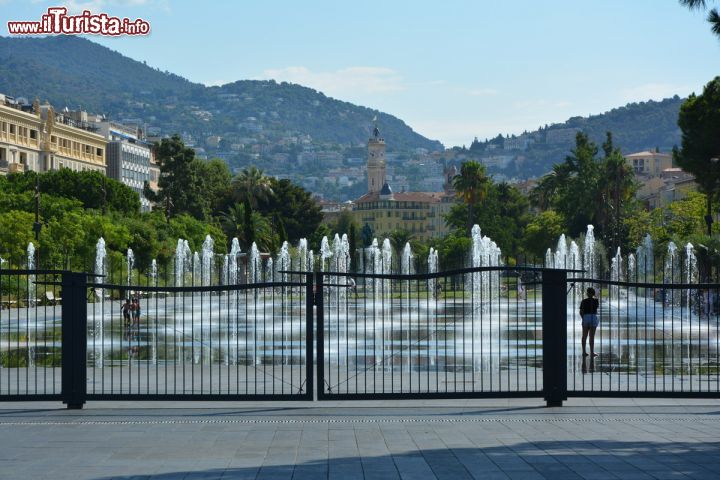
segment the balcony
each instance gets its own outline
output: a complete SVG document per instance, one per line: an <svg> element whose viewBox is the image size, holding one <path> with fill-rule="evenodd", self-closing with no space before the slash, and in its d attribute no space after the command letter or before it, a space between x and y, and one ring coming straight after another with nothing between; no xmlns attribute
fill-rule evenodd
<svg viewBox="0 0 720 480"><path fill-rule="evenodd" d="M8 166L8 172L11 173L21 173L25 172L25 165L20 163L10 163Z"/></svg>

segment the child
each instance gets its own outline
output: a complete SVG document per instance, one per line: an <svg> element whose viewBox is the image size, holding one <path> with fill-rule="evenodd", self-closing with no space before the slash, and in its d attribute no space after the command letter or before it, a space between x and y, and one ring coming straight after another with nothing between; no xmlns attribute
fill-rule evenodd
<svg viewBox="0 0 720 480"><path fill-rule="evenodd" d="M121 308L122 313L124 321L125 328L127 329L130 327L131 321L131 313L132 307L129 299L126 299Z"/></svg>
<svg viewBox="0 0 720 480"><path fill-rule="evenodd" d="M139 298L135 298L133 301L133 307L132 311L133 321L133 325L138 326L139 326L140 322L141 310Z"/></svg>

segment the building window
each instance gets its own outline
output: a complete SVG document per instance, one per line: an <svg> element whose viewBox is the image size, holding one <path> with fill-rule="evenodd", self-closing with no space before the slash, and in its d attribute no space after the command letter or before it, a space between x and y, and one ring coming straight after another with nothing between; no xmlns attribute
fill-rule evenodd
<svg viewBox="0 0 720 480"><path fill-rule="evenodd" d="M30 132L30 138L33 139L37 139L37 131L33 129L31 129Z"/></svg>
<svg viewBox="0 0 720 480"><path fill-rule="evenodd" d="M9 124L9 133L11 134L15 134L15 125L13 124Z"/></svg>
<svg viewBox="0 0 720 480"><path fill-rule="evenodd" d="M96 153L97 156L102 156L103 154L103 149L101 148L97 148Z"/></svg>

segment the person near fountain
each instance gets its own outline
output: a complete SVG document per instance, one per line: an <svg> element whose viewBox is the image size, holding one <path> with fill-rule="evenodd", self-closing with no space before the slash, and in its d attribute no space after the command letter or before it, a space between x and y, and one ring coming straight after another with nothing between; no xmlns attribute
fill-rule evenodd
<svg viewBox="0 0 720 480"><path fill-rule="evenodd" d="M123 304L121 308L122 313L124 321L125 328L129 330L131 323L131 316L132 306L129 298L127 298Z"/></svg>
<svg viewBox="0 0 720 480"><path fill-rule="evenodd" d="M596 293L594 288L591 287L586 290L587 298L583 299L580 305L579 313L582 319L582 345L583 357L588 356L586 348L586 343L589 335L590 353L592 357L596 356L594 349L594 343L596 330L599 325L599 318L597 314L599 306L599 302L595 295Z"/></svg>
<svg viewBox="0 0 720 480"><path fill-rule="evenodd" d="M518 275L517 280L517 299L520 300L526 300L526 293L525 288L520 277Z"/></svg>
<svg viewBox="0 0 720 480"><path fill-rule="evenodd" d="M135 326L139 326L140 322L141 310L139 298L134 298L133 301L132 315L133 319L133 325Z"/></svg>

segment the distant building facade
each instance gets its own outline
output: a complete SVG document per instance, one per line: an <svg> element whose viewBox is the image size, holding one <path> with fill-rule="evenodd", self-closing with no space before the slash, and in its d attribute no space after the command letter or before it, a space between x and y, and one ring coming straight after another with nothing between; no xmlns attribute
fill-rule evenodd
<svg viewBox="0 0 720 480"><path fill-rule="evenodd" d="M91 170L106 173L106 146L104 138L95 131L81 112L55 112L52 106L46 104L41 106L37 100L32 105L22 104L7 96L0 94L0 174L29 171L42 172L67 168L77 171Z"/></svg>
<svg viewBox="0 0 720 480"><path fill-rule="evenodd" d="M92 123L107 141L107 176L124 184L139 195L142 211L149 211L151 207L149 200L144 196L143 191L145 183L151 183L151 146L142 140L141 135L137 127L128 126L101 118L97 118Z"/></svg>
<svg viewBox="0 0 720 480"><path fill-rule="evenodd" d="M689 192L697 190L697 186L694 176L678 168L666 168L659 176L645 177L641 183L636 196L649 210L657 208L663 208L672 202L686 198Z"/></svg>
<svg viewBox="0 0 720 480"><path fill-rule="evenodd" d="M406 231L413 234L418 240L426 240L439 237L449 233L443 215L448 213L453 203L452 180L457 173L456 167L445 168L444 173L445 190L440 192L404 192L394 193L386 180L385 141L379 135L379 130L375 126L373 135L368 141L367 175L368 183L368 192L354 202L352 214L361 227L369 226L375 236L382 237L398 230Z"/></svg>
<svg viewBox="0 0 720 480"><path fill-rule="evenodd" d="M129 187L139 195L141 204L142 211L149 211L151 206L150 201L143 195L143 189L146 182L150 183L150 149L147 145L136 143L132 143L125 141L112 141L107 144L107 176L119 181Z"/></svg>
<svg viewBox="0 0 720 480"><path fill-rule="evenodd" d="M668 154L657 152L644 151L625 156L626 162L633 170L636 176L653 177L658 177L662 175L663 171L672 167L672 156Z"/></svg>

